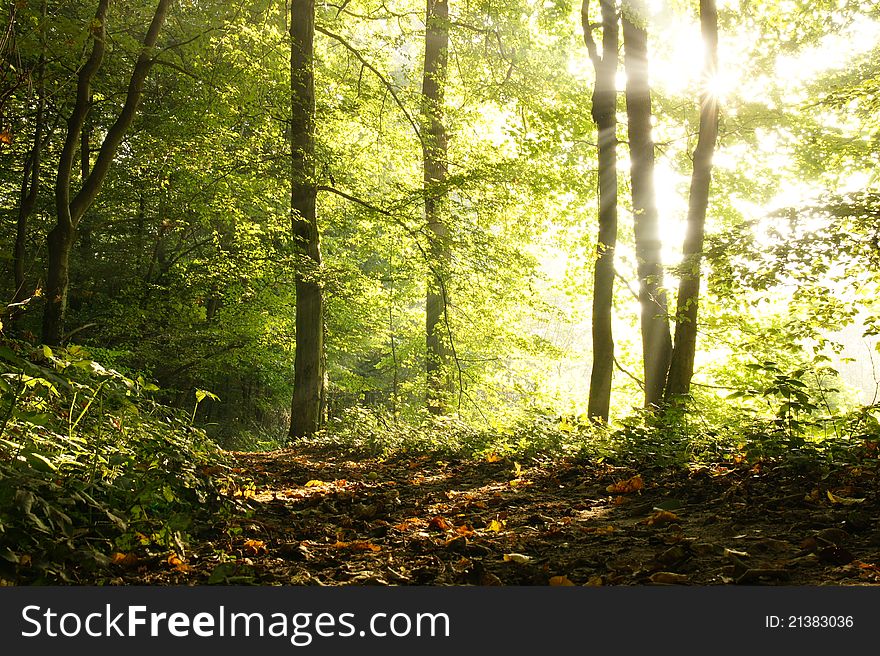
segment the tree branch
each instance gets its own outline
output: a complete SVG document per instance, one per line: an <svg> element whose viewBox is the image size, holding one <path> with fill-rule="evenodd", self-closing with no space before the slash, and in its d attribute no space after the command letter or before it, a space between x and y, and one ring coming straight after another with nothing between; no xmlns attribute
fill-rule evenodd
<svg viewBox="0 0 880 656"><path fill-rule="evenodd" d="M417 124L398 96L393 86L378 69L368 62L359 51L344 38L316 24L315 30L337 41L353 54L361 63L365 67L377 76L382 83L389 92L411 126L420 143L423 143L421 133Z"/></svg>

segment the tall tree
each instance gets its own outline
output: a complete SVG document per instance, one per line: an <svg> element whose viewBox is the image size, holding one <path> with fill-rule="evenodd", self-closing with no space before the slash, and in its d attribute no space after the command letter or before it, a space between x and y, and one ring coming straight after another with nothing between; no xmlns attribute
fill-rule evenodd
<svg viewBox="0 0 880 656"><path fill-rule="evenodd" d="M291 409L290 437L295 439L310 435L318 430L323 420L325 400L324 312L324 303L321 273L320 235L317 221L315 168L315 103L314 58L315 10L314 0L291 0L290 27L291 123L290 127L291 165L291 225L296 257L295 287L296 293L294 388Z"/></svg>
<svg viewBox="0 0 880 656"><path fill-rule="evenodd" d="M703 85L700 101L700 121L698 141L693 156L693 169L689 195L687 229L683 246L683 257L675 320L675 337L665 394L667 400L671 401L689 393L694 368L703 243L710 188L713 156L718 135L719 110L717 97L713 92L711 82L717 76L718 58L718 35L716 0L700 0L700 13L701 29L705 50Z"/></svg>
<svg viewBox="0 0 880 656"><path fill-rule="evenodd" d="M592 34L595 25L589 21L589 0L584 0L582 7L582 20L585 41L595 70L595 83L593 92L591 114L598 130L599 223L594 280L592 316L593 360L590 383L588 411L589 417L608 422L609 415L614 355L612 320L613 286L615 274L615 251L617 236L617 123L616 116L617 102L616 81L619 33L616 4L614 0L600 0L602 15L602 54L600 55Z"/></svg>
<svg viewBox="0 0 880 656"><path fill-rule="evenodd" d="M446 399L450 386L449 365L451 354L445 331L448 301L446 281L451 260L451 251L447 213L448 201L445 185L448 173L448 138L445 126L443 109L446 85L449 38L449 21L447 0L427 0L425 48L422 93L422 109L423 125L422 134L425 216L428 233L431 240L428 255L430 270L427 283L426 304L426 373L427 377L426 400L429 411L439 415L445 411Z"/></svg>
<svg viewBox="0 0 880 656"><path fill-rule="evenodd" d="M36 207L39 192L42 157L46 137L46 83L45 76L46 60L47 0L42 0L40 12L40 53L33 73L37 83L37 106L34 122L34 137L25 162L20 190L18 212L16 223L16 234L13 252L14 291L12 303L17 305L23 301L27 293L25 283L26 249L28 222ZM11 312L10 318L13 323L18 315L17 308Z"/></svg>
<svg viewBox="0 0 880 656"><path fill-rule="evenodd" d="M658 406L662 403L672 347L666 294L663 284L663 273L654 180L654 144L652 134L652 111L651 92L648 71L648 40L645 8L639 0L629 0L624 6L622 18L624 46L624 63L627 79L625 92L631 164L631 181L635 242L638 273L646 408Z"/></svg>
<svg viewBox="0 0 880 656"><path fill-rule="evenodd" d="M99 148L95 163L75 195L71 191L72 174L77 147L80 143L91 104L91 84L101 66L106 48L107 31L106 24L110 0L99 0L94 19L90 25L92 48L88 59L80 69L77 78L76 98L67 123L67 133L59 161L55 186L56 224L48 235L48 267L46 289L46 302L43 319L42 338L46 344L60 344L63 338L69 281L69 262L79 223L100 192L119 147L136 114L146 79L155 61L153 52L172 0L159 0L130 77L124 103L115 121L109 128Z"/></svg>

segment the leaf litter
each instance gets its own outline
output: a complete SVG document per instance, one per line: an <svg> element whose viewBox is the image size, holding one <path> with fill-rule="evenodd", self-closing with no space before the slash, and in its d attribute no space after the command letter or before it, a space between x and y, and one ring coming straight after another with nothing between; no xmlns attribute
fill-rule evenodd
<svg viewBox="0 0 880 656"><path fill-rule="evenodd" d="M420 456L381 460L312 447L259 453L232 453L241 476L247 481L246 511L197 529L185 558L173 552L163 560L130 553L112 553L108 570L82 582L170 585L205 584L300 585L530 585L555 586L764 584L769 585L880 585L880 497L876 488L877 460L857 469L815 474L765 462L758 470L744 463L686 469L632 469L572 462L526 465L492 454L484 459L439 461Z"/></svg>

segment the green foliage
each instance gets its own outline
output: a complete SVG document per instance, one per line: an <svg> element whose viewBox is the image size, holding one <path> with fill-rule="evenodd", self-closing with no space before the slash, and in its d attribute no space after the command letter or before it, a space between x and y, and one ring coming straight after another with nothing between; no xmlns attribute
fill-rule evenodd
<svg viewBox="0 0 880 656"><path fill-rule="evenodd" d="M53 351L46 346L32 355L24 344L7 342L0 346L0 543L0 576L35 582L75 582L80 571L106 567L113 553L174 551L183 557L193 524L210 514L232 509L222 492L222 474L228 471L216 447L180 413L155 403L150 397L158 388L141 377L131 378L94 361L86 350L78 347Z"/></svg>

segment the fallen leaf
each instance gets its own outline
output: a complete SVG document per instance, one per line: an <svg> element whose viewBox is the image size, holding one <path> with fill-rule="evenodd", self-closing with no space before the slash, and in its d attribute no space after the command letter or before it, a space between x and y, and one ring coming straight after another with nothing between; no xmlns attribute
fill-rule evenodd
<svg viewBox="0 0 880 656"><path fill-rule="evenodd" d="M249 539L244 542L244 550L246 554L253 555L258 555L262 553L267 553L265 542L258 540Z"/></svg>
<svg viewBox="0 0 880 656"><path fill-rule="evenodd" d="M326 482L318 480L309 480L305 485L305 487L322 487L328 485Z"/></svg>
<svg viewBox="0 0 880 656"><path fill-rule="evenodd" d="M585 584L585 586L590 587L599 587L604 585L603 578L600 576L594 576L589 578Z"/></svg>
<svg viewBox="0 0 880 656"><path fill-rule="evenodd" d="M428 523L428 527L440 531L445 531L453 527L442 516L438 515L431 519Z"/></svg>
<svg viewBox="0 0 880 656"><path fill-rule="evenodd" d="M679 517L675 513L665 510L658 510L643 522L649 526L662 526L673 523L677 523L681 521Z"/></svg>
<svg viewBox="0 0 880 656"><path fill-rule="evenodd" d="M111 562L114 564L126 567L131 567L137 564L139 559L136 555L131 553L127 554L116 552L111 555Z"/></svg>
<svg viewBox="0 0 880 656"><path fill-rule="evenodd" d="M686 575L669 572L657 572L651 576L649 580L653 583L660 584L686 584L690 581Z"/></svg>
<svg viewBox="0 0 880 656"><path fill-rule="evenodd" d="M567 576L561 575L563 576L555 576L549 579L549 586L576 586Z"/></svg>
<svg viewBox="0 0 880 656"><path fill-rule="evenodd" d="M854 498L848 497L838 496L834 494L830 491L826 491L827 496L830 501L835 504L847 506L856 505L865 502L866 498Z"/></svg>
<svg viewBox="0 0 880 656"><path fill-rule="evenodd" d="M184 573L190 571L191 567L182 561L180 557L176 553L172 553L167 557L166 562L173 567L176 571Z"/></svg>
<svg viewBox="0 0 880 656"><path fill-rule="evenodd" d="M489 463L497 463L502 461L503 457L498 455L495 453L489 453L486 457L486 461Z"/></svg>
<svg viewBox="0 0 880 656"><path fill-rule="evenodd" d="M504 529L505 522L494 519L490 521L488 527L487 525L487 530L494 532L499 532Z"/></svg>
<svg viewBox="0 0 880 656"><path fill-rule="evenodd" d="M12 136L10 132L6 130L0 132L0 144L8 145L12 144Z"/></svg>
<svg viewBox="0 0 880 656"><path fill-rule="evenodd" d="M476 533L471 526L465 524L460 526L455 527L455 533L461 536L468 537L472 536Z"/></svg>
<svg viewBox="0 0 880 656"><path fill-rule="evenodd" d="M584 533L598 535L605 535L613 533L615 530L615 526L594 526L586 527L582 529Z"/></svg>
<svg viewBox="0 0 880 656"><path fill-rule="evenodd" d="M347 549L355 551L370 551L375 553L381 551L381 547L370 542L362 540L355 540L357 541L348 542L338 541L331 546L338 549Z"/></svg>
<svg viewBox="0 0 880 656"><path fill-rule="evenodd" d="M606 489L607 492L617 494L626 494L642 490L644 487L644 482L641 475L636 475L628 479L609 485Z"/></svg>
<svg viewBox="0 0 880 656"><path fill-rule="evenodd" d="M530 557L522 554L516 553L507 553L509 554L504 554L503 559L506 562L512 562L518 564L526 564L532 561Z"/></svg>

